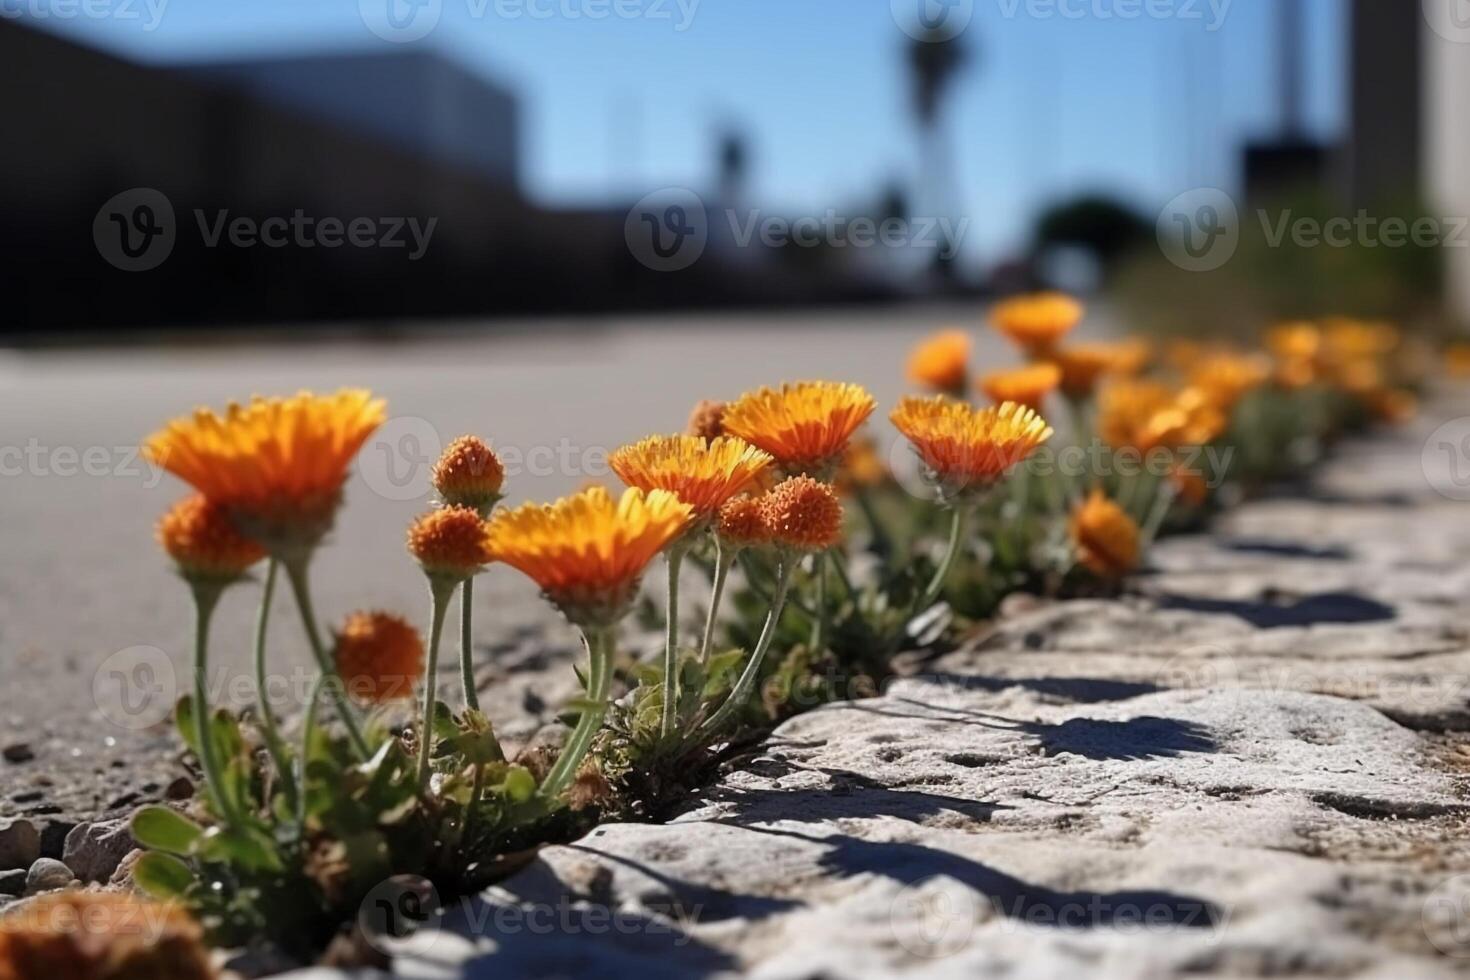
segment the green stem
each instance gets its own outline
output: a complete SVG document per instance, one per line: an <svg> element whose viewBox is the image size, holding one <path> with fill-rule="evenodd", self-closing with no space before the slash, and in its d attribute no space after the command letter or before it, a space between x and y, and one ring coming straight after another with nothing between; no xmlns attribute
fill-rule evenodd
<svg viewBox="0 0 1470 980"><path fill-rule="evenodd" d="M675 542L667 551L667 573L666 640L663 661L661 735L667 737L673 729L677 715L678 693L677 672L679 573L688 546L683 542Z"/></svg>
<svg viewBox="0 0 1470 980"><path fill-rule="evenodd" d="M1155 498L1140 536L1141 551L1146 550L1154 541L1177 495L1177 491L1173 484L1166 481L1157 485Z"/></svg>
<svg viewBox="0 0 1470 980"><path fill-rule="evenodd" d="M780 618L785 606L797 557L789 554L784 556L778 575L776 593L759 639L745 667L729 695L717 711L706 720L698 729L699 734L708 736L717 734L728 719L745 704L758 679L762 661L775 635Z"/></svg>
<svg viewBox="0 0 1470 980"><path fill-rule="evenodd" d="M764 577L752 558L750 551L743 551L738 557L748 585L758 596L769 604L774 598L772 590L767 588L763 580ZM786 603L798 610L809 621L814 620L817 614L797 596L788 595Z"/></svg>
<svg viewBox="0 0 1470 980"><path fill-rule="evenodd" d="M336 668L321 638L311 598L307 570L307 558L284 560L285 567L307 638L322 675L337 679ZM359 758L366 761L372 754L359 724L354 710L347 698L344 686L340 682L329 685L338 715L347 731Z"/></svg>
<svg viewBox="0 0 1470 980"><path fill-rule="evenodd" d="M712 593L701 643L700 656L700 663L707 666L711 654L718 613L729 571L737 553L733 548L727 553L722 542L715 536L716 559L713 574Z"/></svg>
<svg viewBox="0 0 1470 980"><path fill-rule="evenodd" d="M561 754L542 782L541 795L553 800L559 797L571 783L601 725L607 706L607 695L612 673L613 637L611 628L596 631L586 637L590 658L585 705L576 725L564 744Z"/></svg>
<svg viewBox="0 0 1470 980"><path fill-rule="evenodd" d="M829 617L827 594L828 574L827 576L828 552L824 550L816 554L814 558L816 582L815 597L817 608L817 615L812 625L810 647L813 654L819 654L826 649L826 639Z"/></svg>
<svg viewBox="0 0 1470 980"><path fill-rule="evenodd" d="M460 596L461 625L460 632L460 666L464 700L467 707L476 711L480 711L472 660L472 651L473 577L464 580Z"/></svg>
<svg viewBox="0 0 1470 980"><path fill-rule="evenodd" d="M311 745L315 731L319 705L322 695L322 690L328 679L326 675L320 673L311 687L305 713L301 741L301 754L303 782L306 760L310 759ZM304 791L298 796L297 811L298 833L304 836L306 820L306 795Z"/></svg>
<svg viewBox="0 0 1470 980"><path fill-rule="evenodd" d="M431 581L432 617L424 682L424 698L421 727L419 732L418 781L421 790L427 787L429 775L434 711L436 696L439 648L449 599L454 589L454 584Z"/></svg>
<svg viewBox="0 0 1470 980"><path fill-rule="evenodd" d="M199 748L199 758L210 803L220 819L227 826L235 823L238 818L236 803L225 791L223 776L212 730L212 711L207 690L209 628L213 613L222 591L220 586L213 584L197 584L192 587L195 609L195 676L194 705L195 734Z"/></svg>
<svg viewBox="0 0 1470 980"><path fill-rule="evenodd" d="M963 530L969 507L964 505L955 505L952 510L950 531L945 553L932 579L913 606L912 615L916 615L928 609L938 598L942 590L960 549Z"/></svg>
<svg viewBox="0 0 1470 980"><path fill-rule="evenodd" d="M266 655L266 644L269 620L279 568L279 561L274 557L269 560L255 625L254 642L254 662L260 719L267 749L273 761L286 796L288 806L294 811L297 803L298 789L290 756L280 732L279 722L271 705L267 688Z"/></svg>

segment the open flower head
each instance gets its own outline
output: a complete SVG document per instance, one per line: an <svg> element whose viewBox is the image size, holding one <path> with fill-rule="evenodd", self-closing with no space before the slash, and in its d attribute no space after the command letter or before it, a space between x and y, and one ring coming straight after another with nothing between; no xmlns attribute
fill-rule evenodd
<svg viewBox="0 0 1470 980"><path fill-rule="evenodd" d="M962 395L967 386L968 366L971 350L971 338L962 330L947 330L935 334L920 342L912 351L907 364L907 377L912 382L939 392Z"/></svg>
<svg viewBox="0 0 1470 980"><path fill-rule="evenodd" d="M448 505L469 507L483 515L487 514L501 498L505 474L501 461L491 448L479 438L467 434L456 439L445 449L436 463L432 473L433 483L442 500Z"/></svg>
<svg viewBox="0 0 1470 980"><path fill-rule="evenodd" d="M1193 366L1188 375L1191 386L1201 391L1211 404L1227 414L1247 394L1266 382L1270 376L1270 365L1263 357L1225 352L1218 352L1202 358Z"/></svg>
<svg viewBox="0 0 1470 980"><path fill-rule="evenodd" d="M447 581L460 581L477 575L490 560L487 544L486 524L477 511L466 507L450 506L436 509L423 514L411 524L408 533L408 550L430 577Z"/></svg>
<svg viewBox="0 0 1470 980"><path fill-rule="evenodd" d="M1199 389L1193 387L1178 390L1162 382L1152 381L1120 380L1106 387L1099 397L1098 432L1113 449L1132 449L1145 455L1157 449L1173 450L1184 447L1209 444L1223 432L1228 421L1223 412Z"/></svg>
<svg viewBox="0 0 1470 980"><path fill-rule="evenodd" d="M858 385L828 382L802 382L784 385L779 389L762 388L744 395L727 409L724 420L725 431L742 438L770 454L789 472L824 473L837 464L852 435L873 412L877 405L871 395Z"/></svg>
<svg viewBox="0 0 1470 980"><path fill-rule="evenodd" d="M21 904L0 918L0 980L213 980L217 977L199 925L177 905L155 903L125 893L75 890L51 893Z"/></svg>
<svg viewBox="0 0 1470 980"><path fill-rule="evenodd" d="M179 501L160 518L156 530L159 543L176 564L181 575L192 581L231 582L239 578L253 565L265 557L265 551L259 544L241 535L225 511L200 494L193 494Z"/></svg>
<svg viewBox="0 0 1470 980"><path fill-rule="evenodd" d="M760 498L761 516L772 541L779 547L802 552L813 552L825 550L835 545L841 536L843 516L842 506L832 486L803 475L789 478L779 484Z"/></svg>
<svg viewBox="0 0 1470 980"><path fill-rule="evenodd" d="M425 650L419 634L405 619L388 613L377 611L358 611L349 615L336 635L334 658L338 674L347 690L355 699L368 704L382 704L412 698L414 685L424 672Z"/></svg>
<svg viewBox="0 0 1470 980"><path fill-rule="evenodd" d="M275 555L312 548L331 528L353 456L384 419L385 405L364 389L346 389L332 395L299 394L288 398L256 398L247 405L230 404L223 417L203 407L190 416L174 420L143 443L145 457L187 482L228 513L244 533L262 543Z"/></svg>
<svg viewBox="0 0 1470 980"><path fill-rule="evenodd" d="M775 462L770 455L737 437L724 436L709 440L698 436L678 435L652 438L620 448L609 456L609 465L627 485L647 491L660 489L672 492L692 507L696 521L709 521L726 502L750 488Z"/></svg>
<svg viewBox="0 0 1470 980"><path fill-rule="evenodd" d="M1074 509L1070 522L1070 533L1079 563L1102 578L1118 578L1138 567L1140 551L1140 534L1138 526L1120 506L1106 497L1101 489L1097 489Z"/></svg>
<svg viewBox="0 0 1470 980"><path fill-rule="evenodd" d="M980 384L981 391L997 405L1007 402L1014 402L1040 413L1048 395L1057 388L1061 380L1061 369L1053 363L1038 362L1021 368L992 373L984 377Z"/></svg>
<svg viewBox="0 0 1470 980"><path fill-rule="evenodd" d="M618 621L628 612L647 564L686 530L694 516L693 508L670 491L629 488L617 501L600 485L548 505L529 504L496 513L487 530L491 558L512 566L531 578L572 622L588 627L607 627Z"/></svg>
<svg viewBox="0 0 1470 980"><path fill-rule="evenodd" d="M727 406L725 402L715 400L705 399L697 403L691 413L687 427L688 434L711 440L724 435L724 417Z"/></svg>
<svg viewBox="0 0 1470 980"><path fill-rule="evenodd" d="M1001 478L1011 467L1023 461L1052 436L1053 431L1034 410L1013 402L982 409L942 396L927 398L905 397L891 415L892 424L911 442L923 463L937 481L941 499L949 500L985 491Z"/></svg>
<svg viewBox="0 0 1470 980"><path fill-rule="evenodd" d="M1080 302L1062 293L1046 292L1016 297L997 304L991 312L992 326L1030 354L1037 355L1051 350L1076 327L1083 317L1085 309Z"/></svg>
<svg viewBox="0 0 1470 980"><path fill-rule="evenodd" d="M1061 371L1060 389L1067 397L1074 400L1080 400L1091 396L1102 378L1118 368L1118 354L1116 348L1109 344L1087 344L1058 349L1048 353L1046 358Z"/></svg>
<svg viewBox="0 0 1470 980"><path fill-rule="evenodd" d="M765 544L771 542L771 532L765 521L760 498L742 496L728 501L720 510L714 525L714 531L724 548L738 550Z"/></svg>

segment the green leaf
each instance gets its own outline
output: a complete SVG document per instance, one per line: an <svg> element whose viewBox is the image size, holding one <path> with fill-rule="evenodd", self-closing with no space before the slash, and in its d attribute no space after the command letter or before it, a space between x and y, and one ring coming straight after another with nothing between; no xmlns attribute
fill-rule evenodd
<svg viewBox="0 0 1470 980"><path fill-rule="evenodd" d="M175 723L181 737L185 744L195 755L199 755L199 745L197 735L197 725L194 714L192 697L184 696L177 702L175 712Z"/></svg>
<svg viewBox="0 0 1470 980"><path fill-rule="evenodd" d="M196 853L201 859L231 865L248 872L276 872L282 870L283 864L270 837L258 829L246 827L212 828L201 837Z"/></svg>
<svg viewBox="0 0 1470 980"><path fill-rule="evenodd" d="M512 766L507 771L500 790L515 803L524 803L534 796L536 789L536 782L534 776L526 768L519 766Z"/></svg>
<svg viewBox="0 0 1470 980"><path fill-rule="evenodd" d="M179 855L190 855L204 832L204 828L176 811L165 807L150 806L139 810L132 819L130 829L135 840L144 848Z"/></svg>
<svg viewBox="0 0 1470 980"><path fill-rule="evenodd" d="M182 898L196 880L193 872L187 864L175 857L156 851L145 853L134 865L131 873L134 884L148 896L161 900L168 900Z"/></svg>

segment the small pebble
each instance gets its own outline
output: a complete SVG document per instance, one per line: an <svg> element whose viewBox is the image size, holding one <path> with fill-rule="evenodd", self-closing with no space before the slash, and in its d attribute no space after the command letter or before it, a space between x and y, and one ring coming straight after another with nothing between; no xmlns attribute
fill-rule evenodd
<svg viewBox="0 0 1470 980"><path fill-rule="evenodd" d="M29 744L21 742L9 744L0 749L0 753L6 761L16 765L32 761L35 757L34 752Z"/></svg>
<svg viewBox="0 0 1470 980"><path fill-rule="evenodd" d="M25 891L28 875L28 869L14 869L0 872L0 896L21 896Z"/></svg>
<svg viewBox="0 0 1470 980"><path fill-rule="evenodd" d="M173 801L189 799L194 796L195 789L191 780L186 777L178 777L169 784L163 793L166 799Z"/></svg>
<svg viewBox="0 0 1470 980"><path fill-rule="evenodd" d="M30 896L66 887L76 880L75 875L67 865L59 860L42 857L32 864L28 872L25 884L25 895Z"/></svg>

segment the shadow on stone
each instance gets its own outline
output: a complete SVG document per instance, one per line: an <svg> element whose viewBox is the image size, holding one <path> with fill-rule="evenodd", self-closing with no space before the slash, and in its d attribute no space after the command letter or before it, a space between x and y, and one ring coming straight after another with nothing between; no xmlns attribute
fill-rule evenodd
<svg viewBox="0 0 1470 980"><path fill-rule="evenodd" d="M942 686L952 690L997 693L1016 687L1075 703L1086 704L1125 700L1165 690L1157 684L1082 677L1002 678L929 671L916 675L913 679Z"/></svg>
<svg viewBox="0 0 1470 980"><path fill-rule="evenodd" d="M948 878L963 884L991 904L996 914L1035 926L1081 929L1127 926L1133 928L1209 928L1221 921L1221 909L1207 900L1161 890L1098 892L1084 890L1065 892L1031 884L958 854L909 843L893 842L871 842L846 835L815 836L787 830L763 827L750 829L760 833L788 837L829 846L819 865L838 876L881 875L909 887L936 878Z"/></svg>
<svg viewBox="0 0 1470 980"><path fill-rule="evenodd" d="M1166 595L1161 597L1160 605L1162 609L1234 615L1258 628L1265 629L1323 624L1347 624L1389 621L1397 617L1393 606L1350 593L1322 593L1291 602L1224 600L1194 596Z"/></svg>
<svg viewBox="0 0 1470 980"><path fill-rule="evenodd" d="M1239 553L1268 555L1275 557L1315 560L1344 561L1352 557L1351 552L1341 547L1314 547L1303 543L1265 539L1239 538L1220 542L1220 547L1225 550Z"/></svg>

